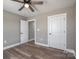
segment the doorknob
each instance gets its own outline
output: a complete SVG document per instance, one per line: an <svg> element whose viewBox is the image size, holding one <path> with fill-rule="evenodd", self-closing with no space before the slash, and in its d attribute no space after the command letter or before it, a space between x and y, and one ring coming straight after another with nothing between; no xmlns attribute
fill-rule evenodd
<svg viewBox="0 0 79 59"><path fill-rule="evenodd" d="M50 36L52 33L49 33Z"/></svg>

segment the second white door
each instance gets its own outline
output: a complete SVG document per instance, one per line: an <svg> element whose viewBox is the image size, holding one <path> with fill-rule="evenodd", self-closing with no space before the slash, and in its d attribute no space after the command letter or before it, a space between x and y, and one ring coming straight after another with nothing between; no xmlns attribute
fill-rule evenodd
<svg viewBox="0 0 79 59"><path fill-rule="evenodd" d="M48 36L49 42L48 42L50 47L61 49L65 49L66 47L66 14L58 14L60 15L50 16L48 19L48 33L49 31Z"/></svg>
<svg viewBox="0 0 79 59"><path fill-rule="evenodd" d="M20 35L21 43L25 43L28 42L28 22L24 20L21 20L20 23L21 28L20 26L20 33L21 31Z"/></svg>

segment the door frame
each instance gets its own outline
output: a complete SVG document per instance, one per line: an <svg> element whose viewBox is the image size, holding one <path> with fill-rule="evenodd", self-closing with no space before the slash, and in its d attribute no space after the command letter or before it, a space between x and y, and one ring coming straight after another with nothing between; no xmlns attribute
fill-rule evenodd
<svg viewBox="0 0 79 59"><path fill-rule="evenodd" d="M47 22L48 26L47 24L48 33L47 31L48 37L48 47L50 47L49 40L49 18L52 16L61 15L65 15L66 17L66 47L65 51L67 48L67 13L62 13L53 15L47 17ZM61 49L59 48L58 48L56 49Z"/></svg>
<svg viewBox="0 0 79 59"><path fill-rule="evenodd" d="M34 21L34 39L36 43L36 19L30 19L32 20L27 20L28 23L32 21ZM28 43L30 41L29 39ZM28 26L29 26L29 25L28 24ZM29 32L28 31L28 33L29 33ZM29 38L29 35L28 36Z"/></svg>

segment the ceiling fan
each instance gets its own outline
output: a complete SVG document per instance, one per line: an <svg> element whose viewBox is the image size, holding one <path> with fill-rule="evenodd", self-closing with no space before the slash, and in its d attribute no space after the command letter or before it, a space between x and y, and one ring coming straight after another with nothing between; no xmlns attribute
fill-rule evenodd
<svg viewBox="0 0 79 59"><path fill-rule="evenodd" d="M37 9L34 5L38 4L36 5L42 5L43 3L43 1L38 1L26 0L21 1L19 0L11 0L17 2L24 4L23 5L19 10L20 12L24 7L29 8L32 12L36 11L33 9L36 9L37 11Z"/></svg>

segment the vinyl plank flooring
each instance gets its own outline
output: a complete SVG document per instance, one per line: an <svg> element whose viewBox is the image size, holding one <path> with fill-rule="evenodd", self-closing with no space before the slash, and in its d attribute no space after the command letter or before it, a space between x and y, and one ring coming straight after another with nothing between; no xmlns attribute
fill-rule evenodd
<svg viewBox="0 0 79 59"><path fill-rule="evenodd" d="M5 59L75 59L75 57L71 55L72 56L67 56L71 54L70 53L66 54L66 52L65 54L63 50L52 48L45 47L31 43L26 43L21 45L5 50L6 51L2 51L4 52L3 57Z"/></svg>

